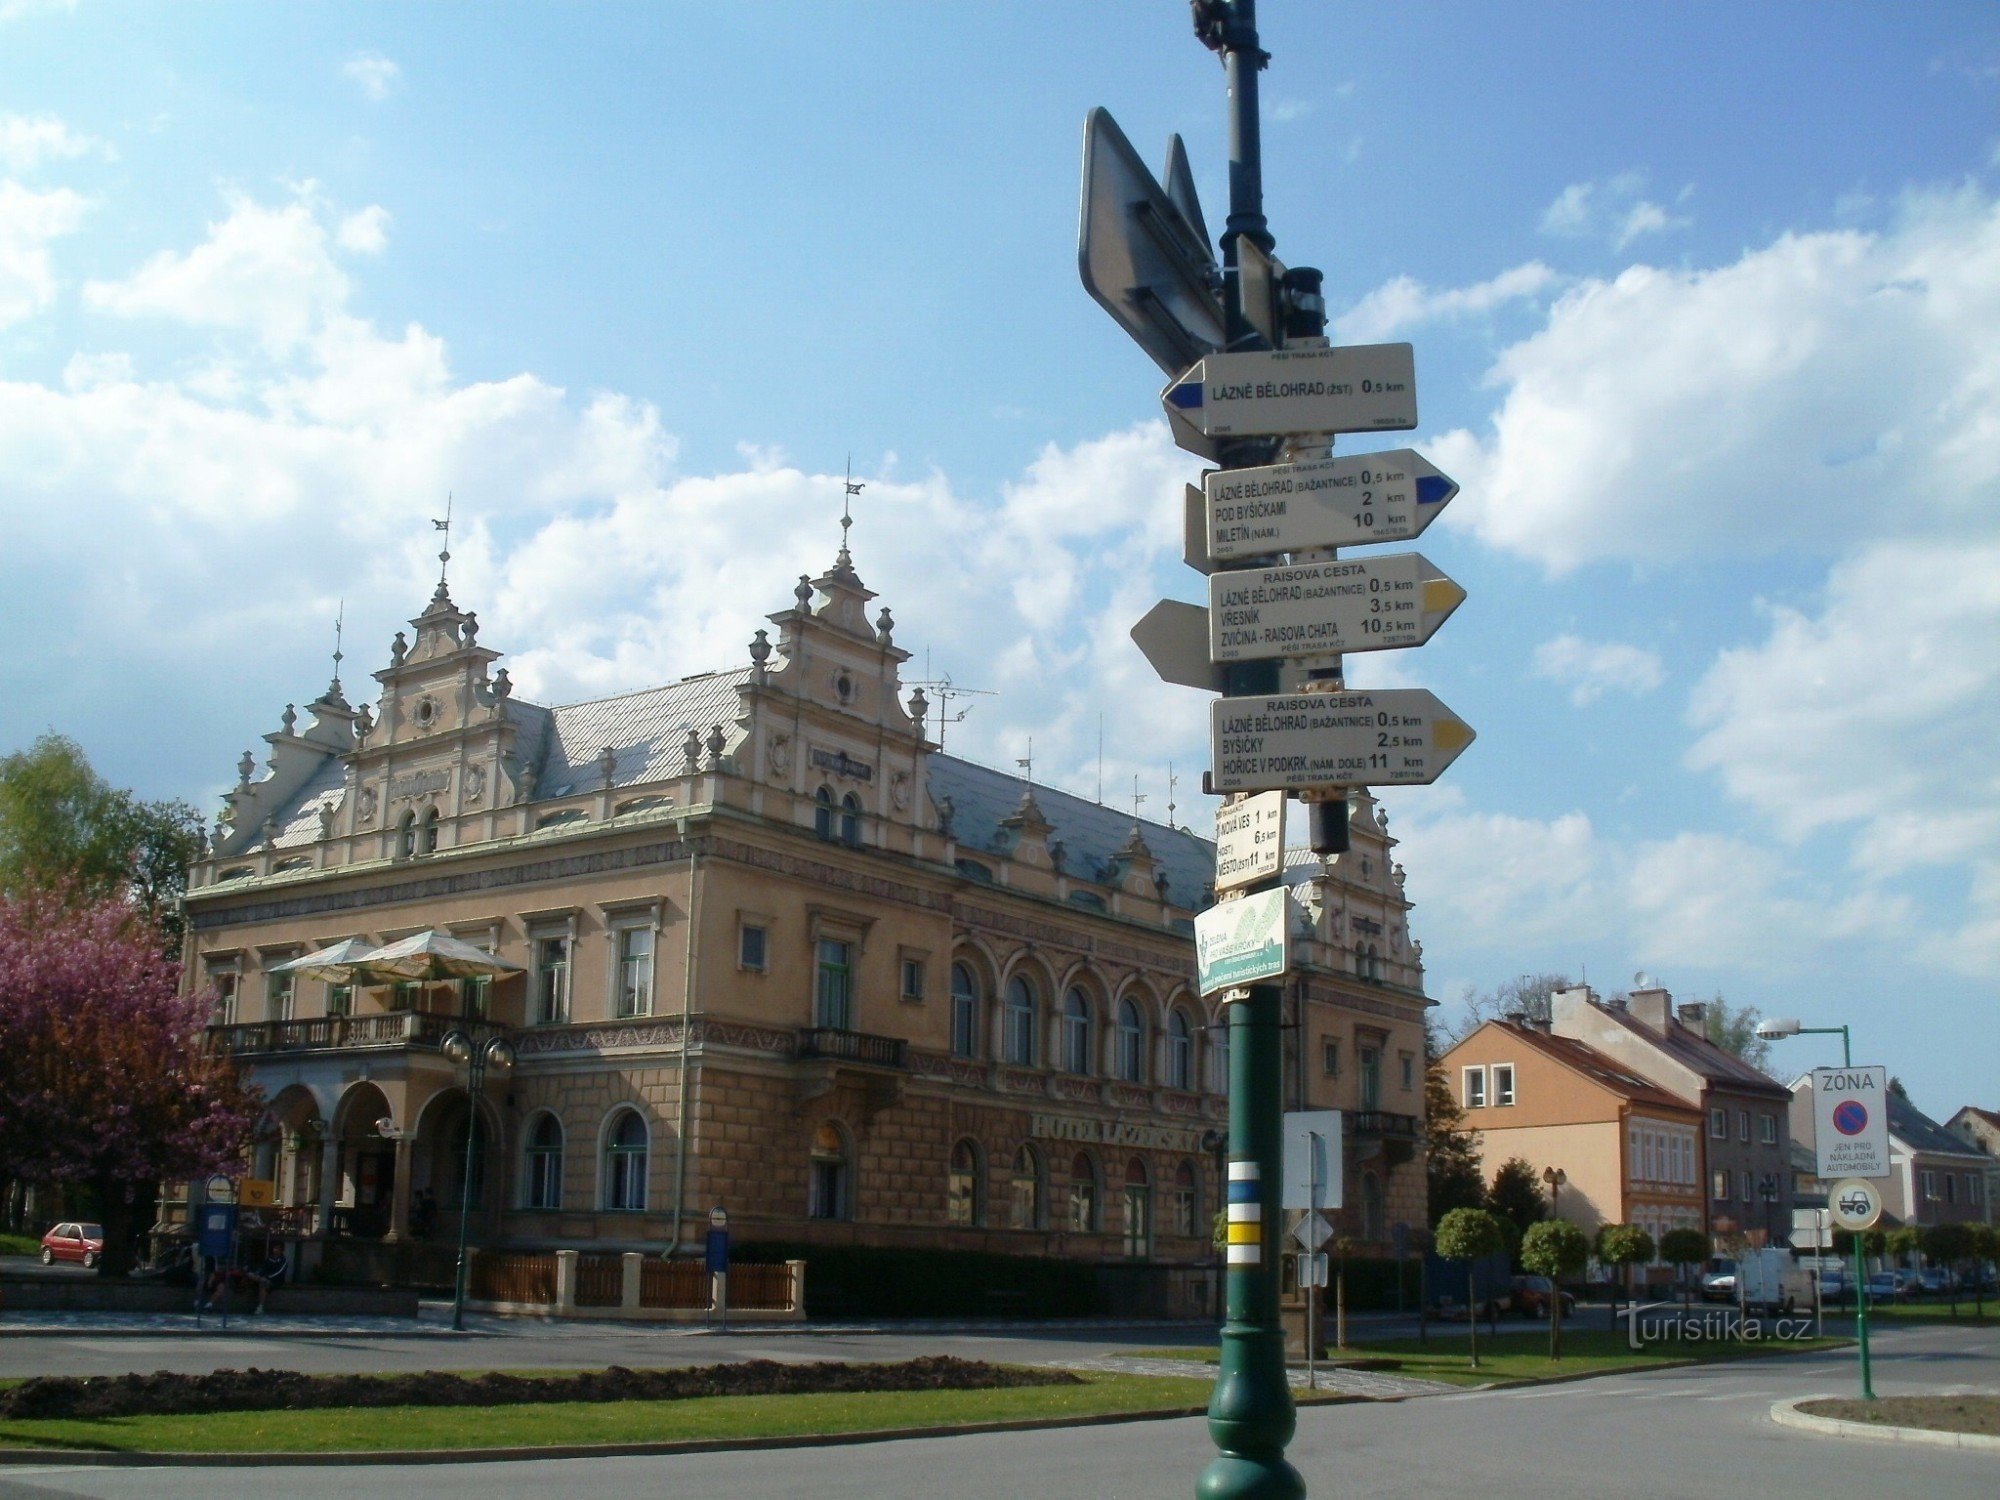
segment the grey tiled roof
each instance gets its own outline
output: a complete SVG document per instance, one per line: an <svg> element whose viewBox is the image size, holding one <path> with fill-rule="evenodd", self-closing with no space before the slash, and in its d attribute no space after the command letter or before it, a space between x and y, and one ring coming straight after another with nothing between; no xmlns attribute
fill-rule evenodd
<svg viewBox="0 0 2000 1500"><path fill-rule="evenodd" d="M1892 1089L1887 1098L1890 1132L1912 1149L1929 1153L1981 1156L1977 1148L1933 1121L1912 1103Z"/></svg>
<svg viewBox="0 0 2000 1500"><path fill-rule="evenodd" d="M344 799L345 769L339 758L329 755L291 801L272 846L279 849L314 845L319 837L319 809L323 804L338 808Z"/></svg>
<svg viewBox="0 0 2000 1500"><path fill-rule="evenodd" d="M950 799L952 833L962 851L999 855L1006 852L1000 823L1020 806L1025 785L1019 777L944 754L929 756L929 789L934 803ZM1050 840L1063 847L1065 871L1075 877L1102 883L1113 858L1129 837L1135 820L1127 813L1039 784L1033 787L1034 800L1051 827ZM1183 908L1198 908L1214 875L1213 843L1164 824L1142 819L1138 822L1146 845L1168 879L1167 900Z"/></svg>
<svg viewBox="0 0 2000 1500"><path fill-rule="evenodd" d="M601 784L596 760L607 745L615 752L614 786L660 781L680 774L685 768L684 742L690 728L705 738L711 726L722 725L732 748L741 735L733 722L739 710L738 686L749 678L751 667L691 677L662 687L539 711L546 716L540 771L533 793L535 801L596 789ZM536 754L527 745L528 722L523 718L523 754Z"/></svg>

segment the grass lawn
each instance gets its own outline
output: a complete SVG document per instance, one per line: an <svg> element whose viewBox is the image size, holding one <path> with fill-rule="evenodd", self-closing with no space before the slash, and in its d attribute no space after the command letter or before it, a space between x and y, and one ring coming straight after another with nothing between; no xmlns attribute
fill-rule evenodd
<svg viewBox="0 0 2000 1500"><path fill-rule="evenodd" d="M1871 1302L1869 1308L1870 1323L1881 1321L1931 1321L1954 1322L1977 1326L2000 1324L2000 1298L1988 1294L1983 1317L1977 1312L1974 1300L1969 1297L1961 1298L1955 1316L1949 1300L1940 1300L1885 1305ZM1852 1322L1852 1307L1843 1307L1837 1311L1843 1322ZM1828 1322L1836 1316L1836 1310L1830 1307L1827 1311Z"/></svg>
<svg viewBox="0 0 2000 1500"><path fill-rule="evenodd" d="M1630 1348L1624 1330L1564 1328L1561 1361L1549 1360L1547 1328L1507 1329L1495 1336L1482 1329L1478 1341L1480 1369L1470 1369L1464 1331L1433 1335L1427 1342L1415 1339L1378 1340L1353 1343L1344 1353L1329 1352L1328 1364L1342 1359L1395 1360L1394 1373L1458 1385L1528 1382L1552 1378L1644 1370L1691 1360L1704 1363L1843 1347L1852 1341L1842 1338L1744 1344L1694 1343L1653 1345L1637 1351ZM1143 1351L1150 1357L1215 1361L1216 1349L1160 1349Z"/></svg>
<svg viewBox="0 0 2000 1500"><path fill-rule="evenodd" d="M478 1408L398 1408L216 1413L209 1415L54 1421L0 1420L0 1447L198 1453L257 1451L311 1452L462 1449L588 1444L623 1444L836 1434L933 1426L1202 1408L1213 1384L1205 1375L1184 1379L1084 1373L1082 1385L992 1390L730 1397L650 1402L564 1403Z"/></svg>

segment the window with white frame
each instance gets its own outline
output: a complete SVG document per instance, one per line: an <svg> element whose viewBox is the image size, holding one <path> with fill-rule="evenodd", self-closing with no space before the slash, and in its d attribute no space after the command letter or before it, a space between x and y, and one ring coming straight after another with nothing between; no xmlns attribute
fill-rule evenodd
<svg viewBox="0 0 2000 1500"><path fill-rule="evenodd" d="M570 945L567 936L546 936L537 939L534 946L535 968L535 1021L540 1024L561 1024L569 1019Z"/></svg>
<svg viewBox="0 0 2000 1500"><path fill-rule="evenodd" d="M266 1019L276 1022L285 1022L293 1019L294 1003L294 974L288 971L266 973Z"/></svg>
<svg viewBox="0 0 2000 1500"><path fill-rule="evenodd" d="M1487 1074L1484 1066L1470 1066L1463 1069L1463 1098L1465 1109L1485 1108L1487 1098Z"/></svg>
<svg viewBox="0 0 2000 1500"><path fill-rule="evenodd" d="M1512 1106L1515 1102L1515 1070L1513 1064L1496 1064L1492 1071L1493 1101L1496 1106Z"/></svg>
<svg viewBox="0 0 2000 1500"><path fill-rule="evenodd" d="M529 1133L524 1154L524 1206L529 1209L558 1210L562 1207L563 1135L560 1123L553 1114L544 1113L537 1120Z"/></svg>
<svg viewBox="0 0 2000 1500"><path fill-rule="evenodd" d="M1935 1201L1938 1196L1936 1172L1932 1170L1922 1170L1921 1175L1921 1196L1928 1201Z"/></svg>
<svg viewBox="0 0 2000 1500"><path fill-rule="evenodd" d="M852 1030L853 945L843 940L823 938L816 944L815 1027L838 1030Z"/></svg>
<svg viewBox="0 0 2000 1500"><path fill-rule="evenodd" d="M969 1058L978 1055L980 993L973 970L965 963L955 963L951 969L951 1042L953 1055Z"/></svg>
<svg viewBox="0 0 2000 1500"><path fill-rule="evenodd" d="M1337 1038L1327 1037L1322 1040L1322 1066L1323 1074L1328 1077L1337 1077L1340 1072L1340 1042Z"/></svg>
<svg viewBox="0 0 2000 1500"><path fill-rule="evenodd" d="M1025 977L1017 976L1009 982L1006 993L1004 1024L1005 1061L1016 1066L1034 1066L1036 1062L1036 997Z"/></svg>
<svg viewBox="0 0 2000 1500"><path fill-rule="evenodd" d="M1130 998L1121 1001L1117 1009L1115 1058L1117 1075L1122 1081L1137 1083L1145 1081L1145 1031L1139 1007Z"/></svg>
<svg viewBox="0 0 2000 1500"><path fill-rule="evenodd" d="M234 1025L237 1021L237 998L240 981L240 973L237 967L233 963L226 965L210 965L209 982L216 992L216 1000L212 1013L212 1024L225 1026Z"/></svg>
<svg viewBox="0 0 2000 1500"><path fill-rule="evenodd" d="M1776 1116L1766 1112L1760 1117L1761 1143L1768 1145L1778 1143Z"/></svg>
<svg viewBox="0 0 2000 1500"><path fill-rule="evenodd" d="M654 932L651 926L632 925L616 928L616 987L614 1015L621 1019L650 1015L653 1008Z"/></svg>
<svg viewBox="0 0 2000 1500"><path fill-rule="evenodd" d="M900 988L898 997L905 1003L922 1004L926 995L927 961L923 955L905 950L899 957Z"/></svg>
<svg viewBox="0 0 2000 1500"><path fill-rule="evenodd" d="M1407 1092L1415 1087L1415 1053L1407 1051L1399 1053L1400 1075L1400 1087Z"/></svg>
<svg viewBox="0 0 2000 1500"><path fill-rule="evenodd" d="M1738 1137L1741 1142L1748 1143L1751 1139L1751 1119L1749 1110L1738 1110Z"/></svg>
<svg viewBox="0 0 2000 1500"><path fill-rule="evenodd" d="M607 1134L603 1162L603 1207L611 1211L640 1211L646 1208L649 1147L646 1123L635 1109L626 1108L620 1111Z"/></svg>
<svg viewBox="0 0 2000 1500"><path fill-rule="evenodd" d="M1719 1203L1729 1201L1731 1194L1731 1171L1727 1168L1717 1168L1712 1171L1712 1198Z"/></svg>
<svg viewBox="0 0 2000 1500"><path fill-rule="evenodd" d="M1166 1036L1166 1071L1165 1082L1168 1087L1183 1090L1191 1089L1193 1082L1193 1039L1191 1026L1185 1013L1177 1008L1169 1012Z"/></svg>

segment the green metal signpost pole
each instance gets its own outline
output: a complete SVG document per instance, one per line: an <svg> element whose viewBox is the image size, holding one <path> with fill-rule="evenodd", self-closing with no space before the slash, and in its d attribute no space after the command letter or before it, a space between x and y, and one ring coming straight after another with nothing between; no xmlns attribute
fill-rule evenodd
<svg viewBox="0 0 2000 1500"><path fill-rule="evenodd" d="M1230 1007L1229 1135L1223 1199L1230 1209L1226 1258L1226 1320L1222 1331L1219 1374L1208 1411L1210 1434L1221 1451L1198 1481L1200 1500L1303 1500L1305 1481L1283 1456L1296 1427L1279 1316L1282 1141L1282 985L1258 983ZM1209 0L1194 7L1197 36L1223 58L1227 78L1230 211L1222 241L1227 332L1232 349L1266 346L1243 313L1237 268L1241 236L1267 252L1274 246L1262 208L1257 74L1266 59L1257 42L1253 0ZM1274 691L1275 662L1261 661L1228 670L1227 697ZM1220 462L1225 469L1264 462L1263 443L1226 445Z"/></svg>
<svg viewBox="0 0 2000 1500"><path fill-rule="evenodd" d="M1857 1341L1862 1399L1871 1401L1876 1398L1872 1386L1872 1373L1868 1331L1867 1294L1862 1241L1859 1232L1852 1235L1852 1254L1855 1280ZM1800 1028L1806 1030L1839 1031L1843 1044L1843 1065L1852 1068L1850 1029L1844 1025L1837 1028Z"/></svg>

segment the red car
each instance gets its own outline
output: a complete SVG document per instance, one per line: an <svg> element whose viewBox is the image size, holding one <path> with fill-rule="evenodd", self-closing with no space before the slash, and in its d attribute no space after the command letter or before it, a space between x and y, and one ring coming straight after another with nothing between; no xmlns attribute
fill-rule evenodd
<svg viewBox="0 0 2000 1500"><path fill-rule="evenodd" d="M41 1259L44 1266L59 1261L79 1262L86 1270L95 1267L101 1257L104 1246L104 1231L101 1225L92 1223L67 1222L58 1224L41 1238Z"/></svg>
<svg viewBox="0 0 2000 1500"><path fill-rule="evenodd" d="M1513 1278L1513 1306L1526 1318L1547 1318L1550 1308L1550 1299L1555 1291L1549 1278L1537 1275L1518 1275ZM1567 1291L1562 1291L1562 1311L1565 1318L1574 1312L1575 1298Z"/></svg>

